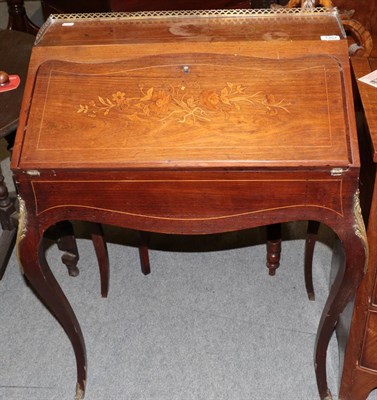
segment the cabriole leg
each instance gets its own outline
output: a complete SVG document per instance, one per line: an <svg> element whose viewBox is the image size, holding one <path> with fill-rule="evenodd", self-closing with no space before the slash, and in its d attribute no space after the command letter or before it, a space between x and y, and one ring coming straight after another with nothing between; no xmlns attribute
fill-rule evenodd
<svg viewBox="0 0 377 400"><path fill-rule="evenodd" d="M315 364L317 383L321 400L329 400L333 398L327 384L326 355L329 342L341 314L345 307L352 299L365 273L365 267L368 257L368 251L367 238L359 204L358 192L354 198L354 213L353 218L348 218L349 224L354 228L353 232L350 231L346 223L344 231L338 231L338 236L342 243L345 256L345 260L339 268L337 275L331 288L330 293L323 311L317 334L315 350Z"/></svg>
<svg viewBox="0 0 377 400"><path fill-rule="evenodd" d="M75 400L79 400L84 398L86 378L86 354L84 341L80 326L74 313L67 299L52 273L46 260L42 243L43 232L40 232L39 227L32 215L27 216L24 202L20 198L20 211L19 226L17 238L17 253L21 268L26 278L37 295L55 317L64 329L72 344L76 358L77 372L77 387Z"/></svg>

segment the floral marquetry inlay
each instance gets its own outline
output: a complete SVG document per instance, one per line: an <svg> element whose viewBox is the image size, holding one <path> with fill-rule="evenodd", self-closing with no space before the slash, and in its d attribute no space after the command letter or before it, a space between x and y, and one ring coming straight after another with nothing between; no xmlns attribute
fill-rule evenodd
<svg viewBox="0 0 377 400"><path fill-rule="evenodd" d="M129 96L126 90L120 90L106 97L98 96L96 100L92 100L85 104L78 105L77 112L90 117L107 116L111 113L120 113L131 121L144 121L151 118L161 121L172 121L193 124L200 122L208 122L215 118L221 117L225 120L229 119L230 114L234 114L247 108L254 112L276 115L280 112L289 113L290 103L283 98L277 98L272 94L268 94L262 91L252 92L242 85L228 82L218 89L190 89L183 84L167 88L159 88L151 87L147 89L140 88L140 95L135 97Z"/></svg>

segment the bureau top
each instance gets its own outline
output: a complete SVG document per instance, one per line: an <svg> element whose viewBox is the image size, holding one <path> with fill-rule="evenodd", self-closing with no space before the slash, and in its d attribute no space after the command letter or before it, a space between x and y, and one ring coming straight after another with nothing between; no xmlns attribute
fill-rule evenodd
<svg viewBox="0 0 377 400"><path fill-rule="evenodd" d="M315 9L311 11L302 11L296 8L275 10L231 10L181 11L85 14L52 15L41 29L36 41L38 46L96 45L122 43L164 43L186 41L229 41L318 40L322 35L346 37L336 10Z"/></svg>
<svg viewBox="0 0 377 400"><path fill-rule="evenodd" d="M303 11L298 9L288 10L278 11L223 10L198 12L175 12L52 16L42 29L32 53L22 109L12 160L13 170L53 168L117 168L232 168L321 166L325 168L358 166L358 150L355 130L347 44L336 10Z"/></svg>

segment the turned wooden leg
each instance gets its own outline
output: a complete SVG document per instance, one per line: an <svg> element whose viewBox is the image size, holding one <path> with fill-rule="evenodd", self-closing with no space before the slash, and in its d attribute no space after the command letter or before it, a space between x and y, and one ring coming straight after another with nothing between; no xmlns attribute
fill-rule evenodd
<svg viewBox="0 0 377 400"><path fill-rule="evenodd" d="M67 221L61 221L49 229L46 233L46 237L56 242L59 249L64 252L61 258L62 262L66 265L69 275L75 277L79 275L79 270L77 266L79 259L79 255L76 240L71 222Z"/></svg>
<svg viewBox="0 0 377 400"><path fill-rule="evenodd" d="M91 232L91 237L95 250L99 267L100 274L101 290L101 294L105 299L108 295L109 285L109 275L110 271L109 266L109 260L106 242L104 237L104 233L101 224L94 223L90 224Z"/></svg>
<svg viewBox="0 0 377 400"><path fill-rule="evenodd" d="M9 15L7 29L14 30L31 33L31 34L36 35L39 29L39 27L34 24L27 16L25 9L23 0L7 0L8 8L8 13Z"/></svg>
<svg viewBox="0 0 377 400"><path fill-rule="evenodd" d="M139 255L141 266L142 274L147 275L151 272L150 269L150 264L148 246L149 236L147 232L145 232L139 231Z"/></svg>
<svg viewBox="0 0 377 400"><path fill-rule="evenodd" d="M75 400L79 400L83 398L85 393L86 373L87 366L85 345L81 329L76 317L67 299L53 275L46 260L42 244L42 233L39 231L38 226L29 213L27 223L25 214L19 218L23 222L19 228L18 241L18 255L21 267L24 273L26 278L38 296L62 326L71 341L76 359L77 371L77 383Z"/></svg>
<svg viewBox="0 0 377 400"><path fill-rule="evenodd" d="M306 289L309 300L315 300L315 295L312 276L313 258L315 244L318 236L318 232L320 223L316 221L308 221L308 225L306 238L305 249L304 271L305 283Z"/></svg>
<svg viewBox="0 0 377 400"><path fill-rule="evenodd" d="M267 259L266 265L269 270L269 275L271 276L275 275L276 271L280 264L281 244L282 241L281 236L281 224L267 225L267 255L266 259Z"/></svg>
<svg viewBox="0 0 377 400"><path fill-rule="evenodd" d="M12 254L16 239L16 229L13 230L3 231L0 238L0 280L3 278L6 268L9 262L9 260Z"/></svg>
<svg viewBox="0 0 377 400"><path fill-rule="evenodd" d="M17 214L15 206L15 199L10 199L9 195L8 190L5 184L3 175L0 172L0 220L2 231L0 238L0 280L2 279L10 257L12 253L15 242L17 227Z"/></svg>

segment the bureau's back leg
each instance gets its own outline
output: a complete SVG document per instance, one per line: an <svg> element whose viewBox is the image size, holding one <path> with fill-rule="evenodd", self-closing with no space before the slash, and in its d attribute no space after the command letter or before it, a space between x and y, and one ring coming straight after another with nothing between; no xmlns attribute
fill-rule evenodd
<svg viewBox="0 0 377 400"><path fill-rule="evenodd" d="M312 276L313 258L315 244L318 236L318 232L320 223L316 221L308 221L308 225L305 246L304 272L305 282L306 289L309 300L315 300L315 295Z"/></svg>
<svg viewBox="0 0 377 400"><path fill-rule="evenodd" d="M269 271L269 276L274 276L278 267L279 267L280 263L281 245L282 241L281 234L281 224L273 224L267 226L267 248L266 265Z"/></svg>

